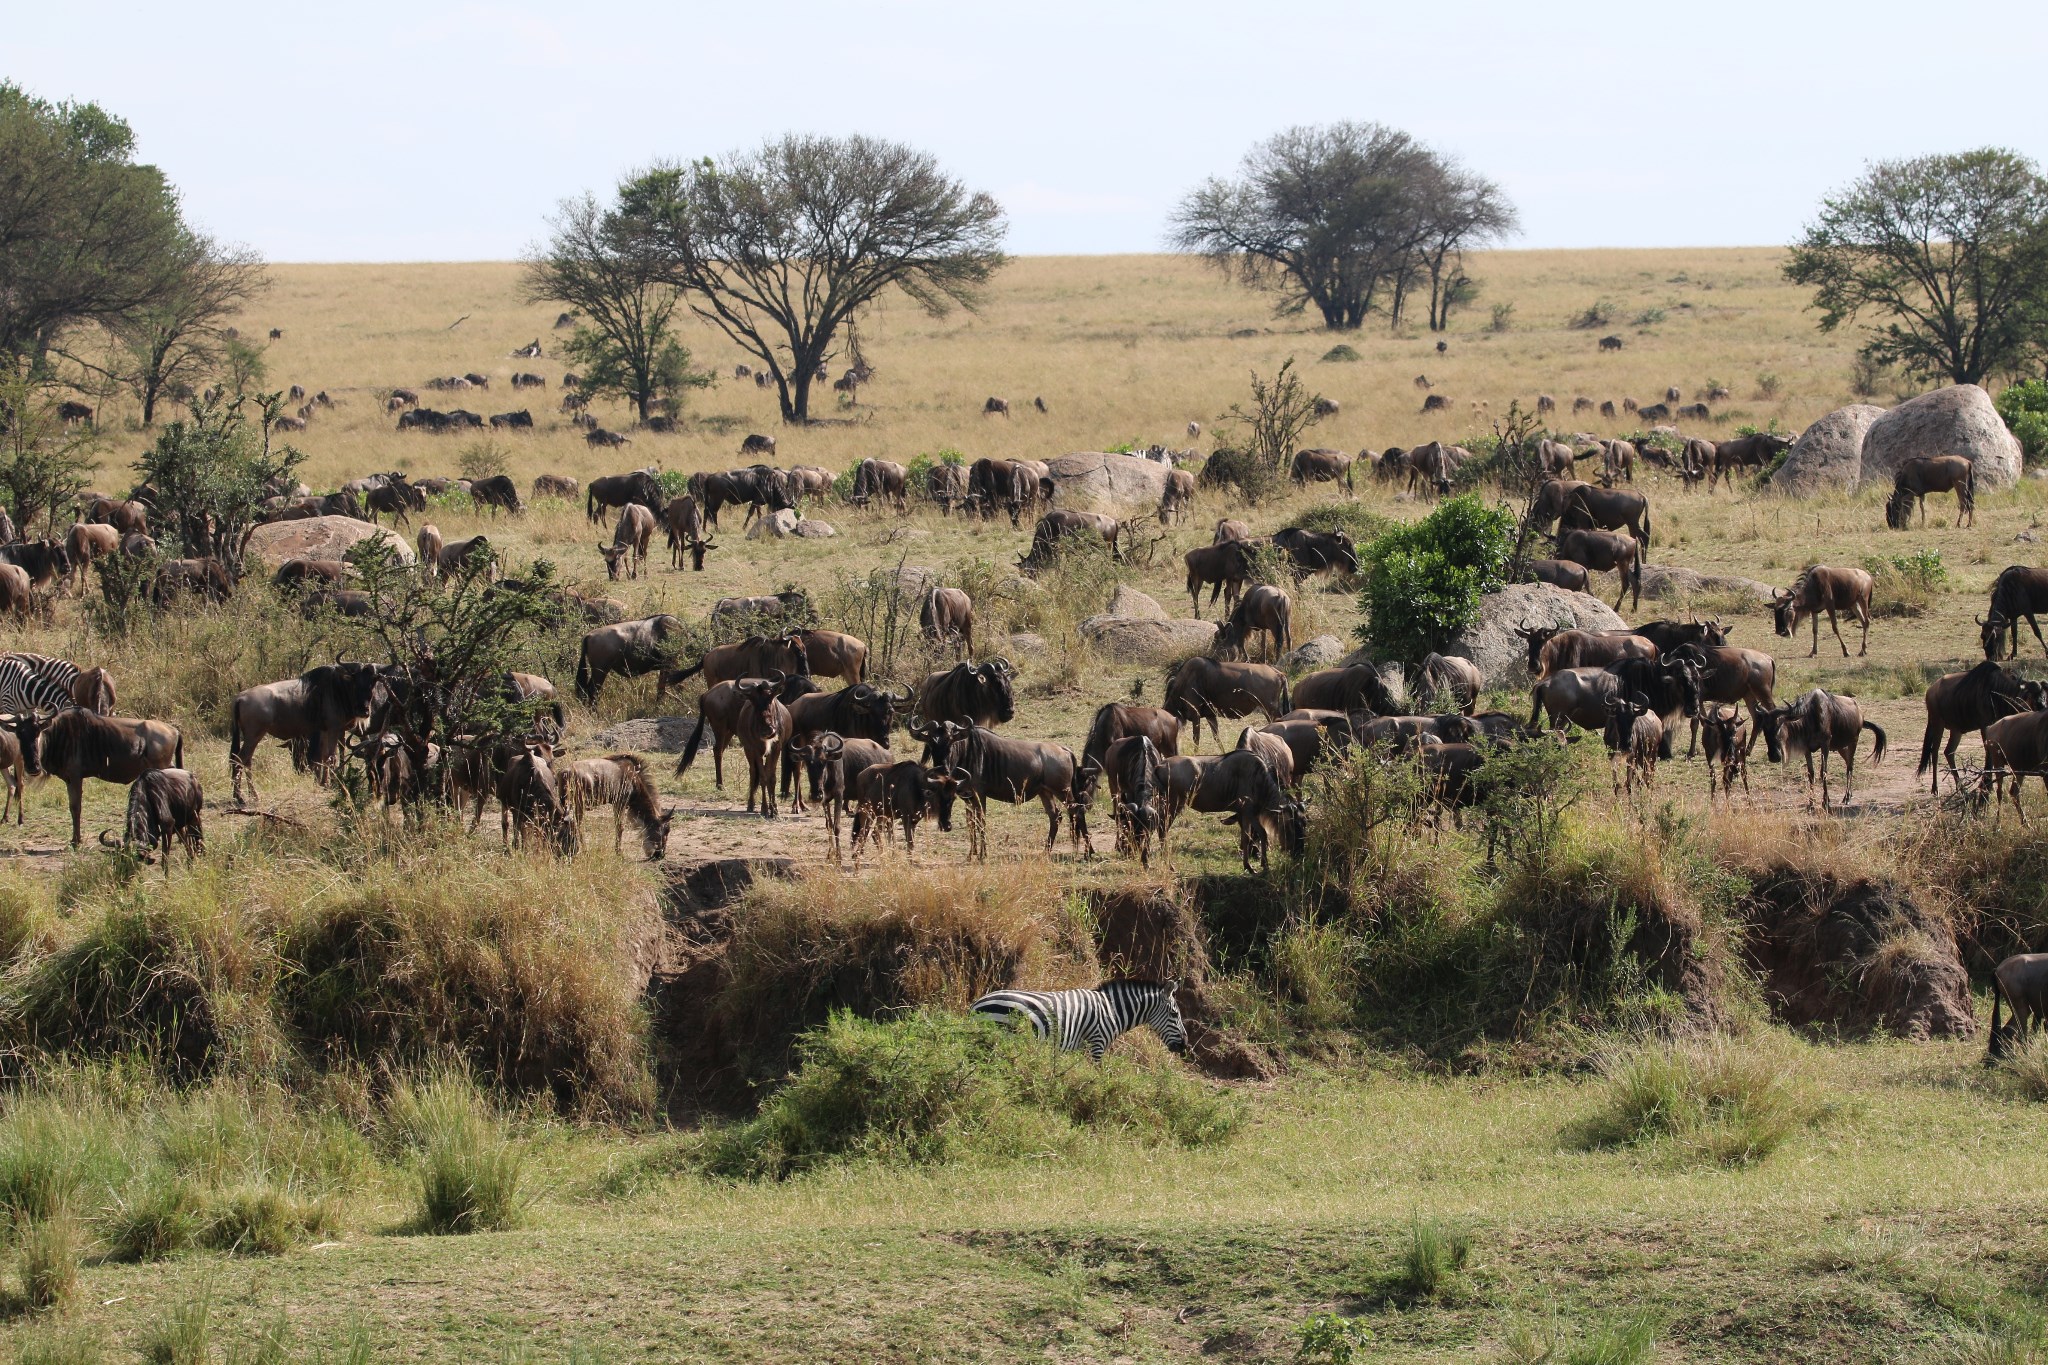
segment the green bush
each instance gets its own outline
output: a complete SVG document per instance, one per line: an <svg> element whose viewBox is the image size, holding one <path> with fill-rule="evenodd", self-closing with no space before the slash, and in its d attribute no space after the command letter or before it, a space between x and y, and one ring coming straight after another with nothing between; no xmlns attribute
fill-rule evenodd
<svg viewBox="0 0 2048 1365"><path fill-rule="evenodd" d="M1332 1313L1320 1313L1304 1321L1298 1329L1300 1344L1295 1359L1304 1362L1329 1362L1333 1365L1348 1365L1355 1360L1364 1359L1363 1354L1376 1339L1371 1327L1361 1320Z"/></svg>
<svg viewBox="0 0 2048 1365"><path fill-rule="evenodd" d="M1763 1159L1799 1130L1818 1122L1825 1110L1811 1095L1787 1044L1741 1046L1720 1040L1687 1044L1655 1044L1608 1061L1604 1068L1608 1090L1601 1106L1583 1125L1583 1136L1594 1146L1623 1146L1667 1138L1699 1155L1724 1164L1746 1164Z"/></svg>
<svg viewBox="0 0 2048 1365"><path fill-rule="evenodd" d="M1340 343L1326 352L1319 358L1321 363L1353 363L1361 360L1361 355L1356 349L1346 344Z"/></svg>
<svg viewBox="0 0 2048 1365"><path fill-rule="evenodd" d="M1341 530L1347 533L1356 545L1364 545L1386 533L1395 523L1358 501L1332 501L1318 504L1293 520L1292 524L1314 531L1329 532ZM1358 470L1360 476L1369 477L1364 470Z"/></svg>
<svg viewBox="0 0 2048 1365"><path fill-rule="evenodd" d="M2034 379L2011 385L1998 395L1995 406L2022 448L2024 463L2032 465L2048 459L2048 380Z"/></svg>
<svg viewBox="0 0 2048 1365"><path fill-rule="evenodd" d="M930 470L937 465L961 466L968 462L964 453L952 448L943 448L937 451L920 453L906 465L906 488L912 496L921 496L927 486L927 477Z"/></svg>
<svg viewBox="0 0 2048 1365"><path fill-rule="evenodd" d="M1610 299L1599 299L1571 319L1568 324L1573 329L1585 330L1607 326L1611 323L1615 314L1616 306Z"/></svg>
<svg viewBox="0 0 2048 1365"><path fill-rule="evenodd" d="M1476 620L1480 596L1500 588L1516 535L1515 517L1503 507L1487 507L1475 493L1448 500L1420 522L1386 532L1364 548L1360 564L1366 580L1359 604L1367 619L1359 631L1361 640L1386 652L1410 659L1439 648Z"/></svg>
<svg viewBox="0 0 2048 1365"><path fill-rule="evenodd" d="M1085 1129L1108 1129L1145 1141L1197 1145L1222 1140L1237 1126L1236 1107L1170 1066L1145 1067L1115 1056L1099 1065L987 1020L927 1009L881 1024L842 1011L798 1042L799 1067L753 1119L708 1141L702 1163L714 1174L748 1178L781 1178L836 1161L863 1159L913 1165L1045 1150Z"/></svg>
<svg viewBox="0 0 2048 1365"><path fill-rule="evenodd" d="M1862 566L1874 578L1873 613L1880 616L1921 616L1931 608L1936 597L1949 587L1950 577L1939 550L1922 550L1906 555L1871 555L1864 558Z"/></svg>
<svg viewBox="0 0 2048 1365"><path fill-rule="evenodd" d="M688 487L689 475L683 470L662 470L656 478L664 499L672 499L685 493Z"/></svg>

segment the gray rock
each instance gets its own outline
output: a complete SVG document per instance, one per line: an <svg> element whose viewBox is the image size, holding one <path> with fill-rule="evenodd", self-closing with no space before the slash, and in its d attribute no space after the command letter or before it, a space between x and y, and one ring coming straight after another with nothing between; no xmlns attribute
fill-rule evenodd
<svg viewBox="0 0 2048 1365"><path fill-rule="evenodd" d="M602 752L681 753L698 726L696 718L687 716L639 717L625 720L595 735L591 743Z"/></svg>
<svg viewBox="0 0 2048 1365"><path fill-rule="evenodd" d="M1168 613L1155 599L1126 585L1120 585L1112 597L1104 614L1116 617L1165 621L1169 619Z"/></svg>
<svg viewBox="0 0 2048 1365"><path fill-rule="evenodd" d="M818 519L806 517L799 520L793 530L793 534L800 538L829 538L836 535L835 527Z"/></svg>
<svg viewBox="0 0 2048 1365"><path fill-rule="evenodd" d="M1834 410L1813 423L1797 438L1784 463L1770 481L1771 489L1794 496L1807 496L1830 490L1854 491L1860 483L1863 470L1863 445L1870 426L1886 413L1882 406L1858 404Z"/></svg>
<svg viewBox="0 0 2048 1365"><path fill-rule="evenodd" d="M1957 385L1928 392L1898 405L1872 423L1863 441L1862 480L1888 486L1900 465L1911 457L1956 454L1973 460L1978 490L2002 490L2014 487L2021 475L2021 446L1997 412L1987 392L1977 385Z"/></svg>
<svg viewBox="0 0 2048 1365"><path fill-rule="evenodd" d="M1121 663L1166 664L1206 650L1212 645L1217 626L1215 622L1117 617L1105 614L1088 618L1080 623L1079 632L1083 638L1113 661Z"/></svg>
<svg viewBox="0 0 2048 1365"><path fill-rule="evenodd" d="M1027 631L1006 636L998 653L1013 660L1036 659L1045 657L1050 647L1043 636Z"/></svg>
<svg viewBox="0 0 2048 1365"><path fill-rule="evenodd" d="M1478 622L1439 652L1469 659L1479 666L1487 688L1518 688L1529 683L1526 641L1514 632L1521 627L1551 626L1595 630L1623 628L1626 623L1606 604L1590 596L1544 584L1513 584L1481 599Z"/></svg>
<svg viewBox="0 0 2048 1365"><path fill-rule="evenodd" d="M270 523L255 527L249 536L247 554L273 570L291 558L342 559L347 551L362 540L380 539L392 547L401 563L412 564L417 560L413 546L392 531L351 517L334 515Z"/></svg>
<svg viewBox="0 0 2048 1365"><path fill-rule="evenodd" d="M1643 595L1661 600L1686 599L1709 593L1744 594L1767 602L1775 592L1769 585L1742 576L1704 574L1682 567L1645 564L1643 568Z"/></svg>
<svg viewBox="0 0 2048 1365"><path fill-rule="evenodd" d="M795 535L800 518L793 509L783 509L763 515L747 532L747 539L776 538L785 538Z"/></svg>
<svg viewBox="0 0 2048 1365"><path fill-rule="evenodd" d="M1337 636L1325 634L1312 638L1283 657L1280 665L1289 673L1310 671L1334 666L1346 651L1343 643Z"/></svg>
<svg viewBox="0 0 2048 1365"><path fill-rule="evenodd" d="M1164 491L1169 467L1140 457L1109 453L1076 453L1058 456L1046 462L1055 489L1054 505L1065 509L1098 511L1122 516L1156 511Z"/></svg>

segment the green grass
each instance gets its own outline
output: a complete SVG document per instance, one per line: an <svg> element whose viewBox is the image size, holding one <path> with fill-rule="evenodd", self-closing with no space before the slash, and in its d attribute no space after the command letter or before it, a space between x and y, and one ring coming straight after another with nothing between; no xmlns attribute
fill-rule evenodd
<svg viewBox="0 0 2048 1365"><path fill-rule="evenodd" d="M1801 1073L1801 1060L1788 1044L1756 1045L1718 1039L1680 1044L1653 1044L1607 1061L1606 1093L1600 1106L1582 1125L1587 1140L1602 1145L1646 1144L1666 1140L1715 1162L1742 1164L1761 1160L1823 1116L1824 1108Z"/></svg>

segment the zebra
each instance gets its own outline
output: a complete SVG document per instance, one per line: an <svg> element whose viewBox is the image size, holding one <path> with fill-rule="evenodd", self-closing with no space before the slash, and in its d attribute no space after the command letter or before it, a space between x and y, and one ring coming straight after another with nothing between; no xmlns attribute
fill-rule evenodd
<svg viewBox="0 0 2048 1365"><path fill-rule="evenodd" d="M18 715L59 710L75 705L71 685L80 672L75 666L63 660L30 653L17 652L0 655L0 714Z"/></svg>
<svg viewBox="0 0 2048 1365"><path fill-rule="evenodd" d="M1099 1061L1112 1041L1121 1034L1140 1025L1152 1027L1173 1054L1186 1050L1184 1023L1175 998L1178 982L1159 983L1119 980L1107 982L1096 988L1041 992L1004 990L991 993L972 1002L971 1013L1000 1018L1025 1017L1038 1037L1055 1038L1062 1050L1087 1050L1092 1060Z"/></svg>

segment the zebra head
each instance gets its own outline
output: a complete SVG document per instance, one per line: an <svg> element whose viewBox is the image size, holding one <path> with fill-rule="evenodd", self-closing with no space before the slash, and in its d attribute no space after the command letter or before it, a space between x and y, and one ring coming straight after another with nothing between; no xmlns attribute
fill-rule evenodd
<svg viewBox="0 0 2048 1365"><path fill-rule="evenodd" d="M1182 1054L1187 1050L1184 1023L1176 998L1179 982L1175 980L1167 982L1156 988L1156 993L1142 1021L1156 1032L1171 1053Z"/></svg>

